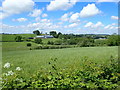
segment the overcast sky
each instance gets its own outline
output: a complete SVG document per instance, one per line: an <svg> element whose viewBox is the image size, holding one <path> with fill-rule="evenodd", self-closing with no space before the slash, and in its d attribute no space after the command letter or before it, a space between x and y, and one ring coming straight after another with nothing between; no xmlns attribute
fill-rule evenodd
<svg viewBox="0 0 120 90"><path fill-rule="evenodd" d="M2 14L1 18L0 16L1 23L0 21L0 25L2 28L0 32L9 33L32 33L34 29L35 30L39 30L43 32L44 33L49 32L54 30L58 32L66 33L83 34L109 34L118 33L118 5L117 1L119 0L90 0L93 1L97 1L95 2L81 2L77 0L55 0L49 1L51 0L46 0L46 2L42 2L35 0L2 0L4 1L0 3L0 14ZM87 1L89 0L85 0Z"/></svg>

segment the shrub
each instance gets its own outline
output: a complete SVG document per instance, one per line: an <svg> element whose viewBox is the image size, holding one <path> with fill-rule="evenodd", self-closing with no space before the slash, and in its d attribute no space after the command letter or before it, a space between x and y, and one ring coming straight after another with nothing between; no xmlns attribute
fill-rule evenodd
<svg viewBox="0 0 120 90"><path fill-rule="evenodd" d="M21 78L20 73L25 72L23 71L16 71L18 72L13 71L9 71L9 74L8 72L3 74L1 83L3 87L4 88L8 89L9 88L15 89L20 88L18 89L37 88L57 88L64 88L66 89L77 88L85 90L113 90L118 87L118 83L120 79L120 74L118 71L118 65L117 60L115 60L111 55L110 62L107 63L110 65L99 64L99 65L92 60L88 60L87 56L86 58L85 56L81 62L82 65L81 68L75 67L75 69L72 67L76 65L74 65L69 67L67 67L63 69L56 66L58 60L57 58L53 59L52 59L47 63L45 64L49 65L50 70L46 71L44 69L40 69L39 71L29 78L27 80L23 75ZM22 68L21 70L23 70Z"/></svg>
<svg viewBox="0 0 120 90"><path fill-rule="evenodd" d="M15 39L16 42L21 42L22 41L22 37L20 36L16 36Z"/></svg>
<svg viewBox="0 0 120 90"><path fill-rule="evenodd" d="M82 47L87 47L94 46L94 40L93 39L89 39L85 38L79 42L78 43L79 46Z"/></svg>
<svg viewBox="0 0 120 90"><path fill-rule="evenodd" d="M70 45L76 45L78 42L74 39L70 39L70 41L69 39L67 43Z"/></svg>
<svg viewBox="0 0 120 90"><path fill-rule="evenodd" d="M107 41L107 45L110 46L116 46L120 45L120 35L113 35L109 36L109 37Z"/></svg>
<svg viewBox="0 0 120 90"><path fill-rule="evenodd" d="M42 39L41 38L37 38L33 41L38 44L42 44Z"/></svg>
<svg viewBox="0 0 120 90"><path fill-rule="evenodd" d="M32 44L31 43L27 43L27 46L31 46Z"/></svg>
<svg viewBox="0 0 120 90"><path fill-rule="evenodd" d="M56 40L54 43L54 45L60 45L64 42L61 40Z"/></svg>
<svg viewBox="0 0 120 90"><path fill-rule="evenodd" d="M55 43L52 41L48 41L47 44L52 45Z"/></svg>
<svg viewBox="0 0 120 90"><path fill-rule="evenodd" d="M49 46L45 45L47 46L38 46L33 49L58 49L67 48L71 48L73 46L65 45L55 45Z"/></svg>

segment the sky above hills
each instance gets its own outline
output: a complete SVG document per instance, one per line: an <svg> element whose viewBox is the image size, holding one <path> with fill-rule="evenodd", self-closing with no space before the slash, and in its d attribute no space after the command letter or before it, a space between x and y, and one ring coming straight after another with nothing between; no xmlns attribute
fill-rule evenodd
<svg viewBox="0 0 120 90"><path fill-rule="evenodd" d="M0 32L9 33L32 33L34 29L35 30L39 30L43 32L44 33L52 31L55 31L65 33L84 34L109 34L118 33L118 19L119 21L118 14L118 0L92 0L88 2L87 1L89 0L85 0L87 2L82 2L83 0L55 0L49 1L51 0L45 0L43 3L43 0L2 0L2 2L0 4L0 13L1 15L0 20L1 20L0 24L1 28Z"/></svg>

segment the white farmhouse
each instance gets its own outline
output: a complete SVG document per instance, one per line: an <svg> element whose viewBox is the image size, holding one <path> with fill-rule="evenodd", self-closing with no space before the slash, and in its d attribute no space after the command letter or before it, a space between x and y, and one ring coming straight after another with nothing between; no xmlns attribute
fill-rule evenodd
<svg viewBox="0 0 120 90"><path fill-rule="evenodd" d="M43 35L39 36L37 36L33 39L40 38L55 38L51 35Z"/></svg>

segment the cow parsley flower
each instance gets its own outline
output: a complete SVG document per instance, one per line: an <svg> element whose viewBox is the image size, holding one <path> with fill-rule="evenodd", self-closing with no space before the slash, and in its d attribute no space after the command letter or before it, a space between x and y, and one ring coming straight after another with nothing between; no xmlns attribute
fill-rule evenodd
<svg viewBox="0 0 120 90"><path fill-rule="evenodd" d="M4 68L10 68L10 62L9 64L8 62L4 64Z"/></svg>
<svg viewBox="0 0 120 90"><path fill-rule="evenodd" d="M15 73L12 71L8 71L8 75L13 75Z"/></svg>
<svg viewBox="0 0 120 90"><path fill-rule="evenodd" d="M22 69L20 67L16 67L16 70L19 71Z"/></svg>
<svg viewBox="0 0 120 90"><path fill-rule="evenodd" d="M6 72L6 76L9 76L14 74L15 73L11 70L10 72L9 70L7 74Z"/></svg>

